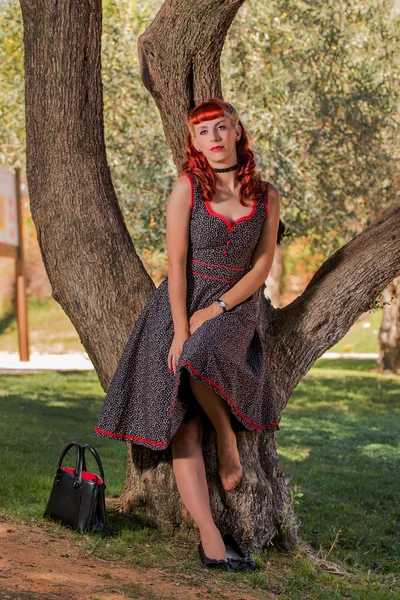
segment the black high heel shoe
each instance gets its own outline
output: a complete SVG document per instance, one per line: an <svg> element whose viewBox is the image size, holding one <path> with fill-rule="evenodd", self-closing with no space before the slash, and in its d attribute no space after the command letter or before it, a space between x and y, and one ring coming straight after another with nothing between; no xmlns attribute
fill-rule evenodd
<svg viewBox="0 0 400 600"><path fill-rule="evenodd" d="M232 571L233 567L229 562L222 559L218 559L208 558L205 553L201 541L198 546L199 555L202 563L204 567L223 570Z"/></svg>
<svg viewBox="0 0 400 600"><path fill-rule="evenodd" d="M254 570L256 569L256 565L254 561L250 556L246 556L232 535L226 532L222 537L226 548L227 558L233 570L239 571Z"/></svg>

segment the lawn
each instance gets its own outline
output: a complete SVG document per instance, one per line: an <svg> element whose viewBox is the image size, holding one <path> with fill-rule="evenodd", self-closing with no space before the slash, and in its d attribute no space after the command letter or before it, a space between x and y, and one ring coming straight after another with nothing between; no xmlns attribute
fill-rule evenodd
<svg viewBox="0 0 400 600"><path fill-rule="evenodd" d="M398 477L400 458L399 438L400 414L400 381L393 376L378 374L375 361L333 360L319 359L295 390L283 415L277 439L280 456L285 472L292 475L291 488L304 495L298 497L297 517L300 522L301 546L289 553L283 553L274 548L255 558L261 569L253 574L234 574L245 588L263 598L276 591L283 600L330 599L369 600L393 600L399 598L399 526L400 504ZM3 376L0 383L0 460L1 468L0 511L22 521L42 522L42 513L49 494L58 456L65 445L71 440L93 443L102 458L105 470L108 496L121 494L126 470L125 443L95 437L93 430L104 394L94 372L57 373ZM160 566L171 575L190 576L191 585L204 585L205 575L199 564L195 537L178 532L173 539L143 522L139 514L126 516L110 511L108 532L106 536L68 534L92 556L105 556L145 567ZM307 551L310 546L316 554L345 568L350 575L332 574L314 564ZM216 589L223 584L227 574L220 573L212 579Z"/></svg>

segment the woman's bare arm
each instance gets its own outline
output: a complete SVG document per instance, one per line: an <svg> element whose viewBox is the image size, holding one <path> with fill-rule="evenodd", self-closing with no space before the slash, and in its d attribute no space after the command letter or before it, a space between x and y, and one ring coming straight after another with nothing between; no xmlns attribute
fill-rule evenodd
<svg viewBox="0 0 400 600"><path fill-rule="evenodd" d="M186 308L187 278L186 268L189 237L189 226L191 211L191 201L192 189L190 179L185 175L181 175L176 181L173 186L166 210L167 230L166 236L168 259L168 291L174 327L175 334L190 334L189 325Z"/></svg>

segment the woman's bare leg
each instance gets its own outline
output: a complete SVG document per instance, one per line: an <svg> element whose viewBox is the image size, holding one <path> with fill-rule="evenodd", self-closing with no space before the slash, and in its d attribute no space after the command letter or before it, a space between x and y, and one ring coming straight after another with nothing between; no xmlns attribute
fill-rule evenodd
<svg viewBox="0 0 400 600"><path fill-rule="evenodd" d="M227 404L219 395L206 385L196 380L189 374L190 385L197 400L211 421L216 431L219 466L219 473L223 486L226 491L231 491L237 486L241 479L242 475L242 468L238 451L236 435L231 426L231 414L230 409Z"/></svg>
<svg viewBox="0 0 400 600"><path fill-rule="evenodd" d="M183 502L196 523L199 529L205 554L210 558L227 560L226 550L220 533L214 522L211 512L209 500L209 495L202 450L202 423L200 415L187 423L182 423L172 441L173 469L179 492Z"/></svg>

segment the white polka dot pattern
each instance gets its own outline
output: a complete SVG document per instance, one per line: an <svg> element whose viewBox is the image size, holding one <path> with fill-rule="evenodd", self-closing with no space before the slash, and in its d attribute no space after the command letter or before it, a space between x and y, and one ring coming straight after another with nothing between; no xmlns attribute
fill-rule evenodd
<svg viewBox="0 0 400 600"><path fill-rule="evenodd" d="M132 331L124 349L104 401L95 430L96 435L139 444L158 450L164 449L170 444L182 421L187 421L195 416L195 399L188 380L188 374L217 392L227 403L231 410L232 424L236 430L248 429L266 433L279 429L274 390L266 352L257 322L254 294L235 307L203 323L184 343L176 374L168 370L168 356L174 333L172 315L169 301L167 276L161 283L145 306ZM248 216L242 217L231 223L203 200L194 174L188 174L192 187L192 208L187 263L187 298L186 302L188 318L197 310L205 307L227 291L250 269L252 255L268 211L268 184L257 196Z"/></svg>

